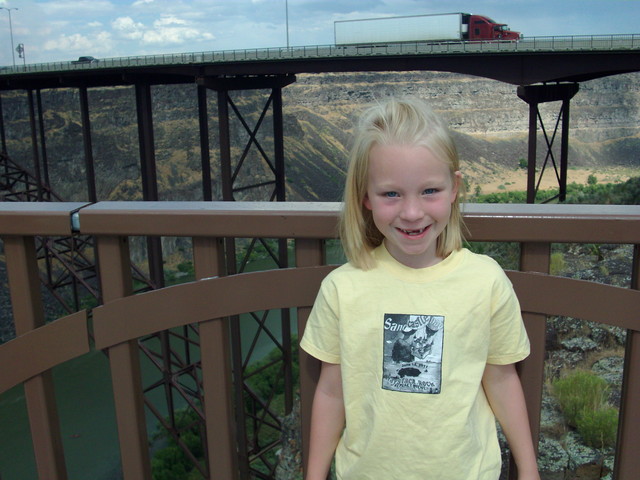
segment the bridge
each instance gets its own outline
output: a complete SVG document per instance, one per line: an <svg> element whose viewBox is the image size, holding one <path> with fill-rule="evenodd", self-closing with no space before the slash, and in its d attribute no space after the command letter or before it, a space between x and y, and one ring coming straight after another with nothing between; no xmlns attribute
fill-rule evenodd
<svg viewBox="0 0 640 480"><path fill-rule="evenodd" d="M568 134L570 100L578 91L580 82L611 75L640 71L640 34L617 35L531 37L515 41L493 41L344 46L329 45L251 49L126 57L33 64L0 68L0 92L8 90L26 90L29 96L34 152L38 150L36 130L36 103L42 89L79 88L88 177L93 171L89 125L88 88L128 85L136 86L136 104L141 141L141 159L147 172L155 171L155 161L150 146L153 138L150 86L164 84L197 84L203 158L203 175L207 175L208 158L206 97L209 90L217 91L219 116L222 120L221 146L228 145L229 91L265 89L272 90L264 106L273 107L276 121L274 134L278 145L282 143L281 89L294 82L296 74L309 73L377 71L444 71L489 78L519 86L517 95L529 104L528 203L535 203L538 186L548 164L555 170L559 188L559 200L564 200L566 193ZM541 103L562 101L554 131L547 134L537 108ZM536 180L538 121L548 145L540 176ZM554 140L560 127L560 158L553 154ZM144 184L149 200L153 199L154 185ZM206 177L203 183L204 199L211 199ZM284 196L282 181L276 180L279 197ZM229 152L221 152L223 165L227 164ZM281 164L282 153L277 151L274 163ZM227 185L227 199L231 198L233 186ZM91 193L94 181L89 177L87 183ZM2 105L0 95L0 123ZM145 179L152 181L152 174Z"/></svg>
<svg viewBox="0 0 640 480"><path fill-rule="evenodd" d="M185 83L201 77L255 75L283 75L301 73L426 70L433 71L446 71L485 77L517 85L528 85L541 82L578 82L606 76L640 70L640 34L623 35L569 36L534 37L513 41L494 41L427 43L407 43L383 45L345 46L329 45L251 49L109 58L83 62L55 62L2 68L0 72L0 89L35 88L53 88L78 85L97 86L130 84L142 76L153 76L155 83Z"/></svg>
<svg viewBox="0 0 640 480"><path fill-rule="evenodd" d="M140 276L127 258L129 237L141 236L147 239L148 278L139 280L144 290L165 291L161 237L176 235L192 236L197 279L243 273L254 246L262 244L279 268L288 266L287 242L293 238L298 243L296 266L323 264L323 242L334 235L335 205L314 210L314 206L270 207L253 203L246 207L223 207L212 200L232 201L240 189L265 186L240 184L242 159L231 156L232 116L237 115L249 139L244 150L256 145L256 126L241 116L229 93L234 90L266 90L262 118L269 113L273 119L273 152L261 151L273 173L272 190L264 200L285 201L281 91L302 73L431 70L482 76L518 86L518 96L530 105L529 142L529 202L535 203L537 109L540 102L561 101L560 201L566 182L569 104L581 81L640 70L640 35L530 38L515 42L494 42L334 47L322 46L243 50L103 59L86 63L61 62L1 68L0 73L0 115L2 191L7 204L0 211L0 231L13 278L10 289L20 341L0 350L0 359L10 359L15 352L26 360L33 347L28 338L58 343L64 334L40 330L44 323L41 297L31 294L40 277L33 267L39 263L47 266L43 281L51 290L71 289L73 294L59 293L60 299L74 299L66 305L73 326L84 325L87 314L114 310L110 308L84 310L78 300L92 295L97 306L134 294L131 278ZM142 426L143 405L150 409L179 444L183 432L174 411L166 419L147 394L156 389L171 407L178 395L192 407L208 437L208 464L195 461L204 477L217 470L240 473L240 477L273 478L254 465L273 468L272 453L279 444L258 439L259 429L281 427L270 403L253 391L242 353L239 315L247 311L236 297L228 322L209 322L190 314L181 320L153 320L149 331L120 335L102 321L97 341L116 334L117 342L99 343L110 349L114 383L123 387L114 393L120 430L124 478L148 478L147 435ZM124 205L125 213L99 202L95 187L88 88L125 85L134 86L144 200L158 201L151 86L161 84L197 84L203 198L214 206L188 206L178 215L154 212L155 206ZM555 217L552 208L538 210L532 205L516 212L479 212L481 220L472 225L473 239L523 242L523 271L548 271L551 241L635 243L637 239L637 214L628 210L605 212L595 220L587 211ZM623 417L616 470L620 479L633 478L639 462L628 449L639 444L638 416L631 406L638 402L638 322L614 317L637 304L637 295L610 291L590 297L589 288L573 284L563 290L565 302L553 304L554 280L548 281L542 300L530 299L528 327L535 333L536 356L524 367L531 386L528 396L534 433L539 427L539 400L544 352L544 323L539 315L563 312L593 318L594 304L585 299L605 298L610 310L602 322L629 328L628 365L624 396ZM81 112L88 204L64 204L47 185L47 160L41 95L45 89L78 88ZM26 90L34 168L22 168L11 159L2 112L2 91ZM65 478L63 456L59 447L56 415L43 417L36 406L31 411L39 470L47 478ZM33 402L55 410L48 369L62 360L48 357L39 364L2 376L3 387L23 382ZM293 404L289 306L307 307L309 300L291 296L274 305L260 297L259 309L282 307L283 337L273 343L282 355L273 363L282 369L287 388L286 408L289 412ZM154 386L143 387L136 377L137 366L131 359L134 345L160 366L161 378ZM229 360L210 357L191 360L180 355L200 342L199 334L232 352ZM209 146L207 95L216 94L219 145ZM219 149L222 198L212 198L210 148ZM309 393L315 377L311 361L303 389L303 424L308 421ZM62 356L73 358L84 348L87 335L71 341ZM278 337L268 329L265 312L252 313L259 332ZM202 405L206 392L219 387L224 393L220 403ZM247 401L252 408L234 414L235 432L229 425L231 405ZM234 238L261 235L246 249L240 249ZM632 290L638 285L638 246L634 249ZM210 372L218 386L203 385L202 370ZM577 307L569 305L575 291L586 301ZM30 207L26 203L58 200L51 205ZM526 277L520 288L524 295L531 280ZM317 279L302 282L312 290ZM230 371L246 373L230 380ZM100 268L88 264L93 260L102 262ZM167 333L166 326L184 328ZM215 305L226 300L217 293ZM60 281L52 274L65 272ZM201 322L201 332L191 326ZM253 428L256 436L244 437ZM219 454L238 451L238 456ZM68 221L80 218L79 226ZM214 210L201 217L201 210Z"/></svg>

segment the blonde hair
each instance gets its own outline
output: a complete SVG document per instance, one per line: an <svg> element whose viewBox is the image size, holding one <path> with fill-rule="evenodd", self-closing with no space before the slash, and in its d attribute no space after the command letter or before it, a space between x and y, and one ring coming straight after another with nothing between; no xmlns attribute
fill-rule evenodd
<svg viewBox="0 0 640 480"><path fill-rule="evenodd" d="M371 212L363 204L367 191L369 160L369 154L372 146L395 144L417 146L422 146L430 150L435 156L448 164L453 182L457 181L455 174L459 169L459 160L456 148L446 125L424 101L415 98L399 99L392 98L369 108L364 112L356 129L345 186L343 204L340 220L340 236L347 259L357 267L365 270L374 266L374 260L371 252L382 243L384 238L374 224ZM463 222L459 199L460 194L464 194L464 189L459 185L458 194L452 206L449 222L437 240L436 253L442 258L461 248L463 243Z"/></svg>

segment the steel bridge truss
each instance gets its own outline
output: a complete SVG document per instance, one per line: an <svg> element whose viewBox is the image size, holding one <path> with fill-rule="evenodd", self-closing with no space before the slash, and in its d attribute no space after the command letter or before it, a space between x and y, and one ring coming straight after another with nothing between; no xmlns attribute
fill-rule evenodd
<svg viewBox="0 0 640 480"><path fill-rule="evenodd" d="M578 83L559 83L553 84L519 86L517 90L517 96L529 104L529 128L527 174L527 203L535 203L539 188L547 167L550 163L559 186L559 193L552 198L544 199L541 203L547 203L557 199L561 202L566 201L568 160L570 101L580 88ZM561 105L552 134L549 135L544 125L543 119L540 113L539 104L554 101L562 101ZM546 146L546 153L536 182L537 166L537 132L538 122L542 130ZM561 125L561 140L559 166L553 148L557 133Z"/></svg>
<svg viewBox="0 0 640 480"><path fill-rule="evenodd" d="M282 202L286 199L281 89L295 81L294 75L271 76L220 78L200 77L197 82L198 108L202 170L202 194L205 201L221 200L232 201L245 199ZM273 478L276 469L282 418L293 410L294 386L291 322L289 309L276 312L253 312L245 318L228 319L235 388L235 412L238 431L239 470L242 478ZM155 373L144 379L144 404L184 456L205 478L209 478L206 444L202 445L204 421L199 335L197 326L193 325L178 330L161 332L139 340L142 359ZM101 303L95 248L92 237L76 235L68 238L42 238L38 245L41 261L41 281L67 313ZM0 158L0 193L4 201L62 201L49 185L46 139L40 90L27 90L35 172L31 172L11 160L7 152L1 98L0 103L0 128L2 147ZM143 199L150 202L158 199L150 82L135 83ZM288 252L286 239L224 239L226 274L245 272L258 250L280 268L288 266ZM148 263L148 275L136 266L132 272L136 292L165 286L161 238L148 237L145 241ZM79 86L79 93L86 177L87 195L90 202L98 201L96 186L87 87ZM209 140L209 116L207 112L207 93L210 89L217 93L220 176L213 179ZM243 112L234 94L253 90L253 99L267 97L256 119L253 111ZM258 342L266 342L272 345L270 354L255 366ZM271 372L269 378L276 379L265 391L265 383L256 379L265 372ZM261 172L272 177L255 180L256 163L262 164ZM232 135L247 140L243 148L231 144ZM221 198L215 198L212 184L220 183ZM249 322L254 325L253 329L239 328ZM281 402L275 394L285 392ZM260 134L271 126L272 132ZM246 330L254 333L249 339Z"/></svg>

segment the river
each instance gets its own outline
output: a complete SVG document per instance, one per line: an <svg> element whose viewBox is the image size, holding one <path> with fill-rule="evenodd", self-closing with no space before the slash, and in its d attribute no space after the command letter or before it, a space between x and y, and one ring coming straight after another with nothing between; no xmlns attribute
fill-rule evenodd
<svg viewBox="0 0 640 480"><path fill-rule="evenodd" d="M120 458L111 382L107 357L101 351L94 351L52 369L63 444L68 471L68 480L121 480ZM0 395L0 480L38 480L36 471L23 389L20 385ZM243 358L248 350L257 329L257 324L246 316L241 317ZM252 357L253 362L259 360L272 351L273 343L264 333L259 338ZM143 384L148 385L157 379L157 369L142 355ZM268 315L267 326L277 339L282 337L279 312L273 311ZM341 252L332 245L326 251L331 264L342 262ZM155 432L158 423L154 416L147 413L147 429L150 436ZM254 271L272 267L271 262L258 260L248 269ZM296 331L295 310L293 311L291 322L294 335ZM160 397L151 397L156 406L162 403Z"/></svg>
<svg viewBox="0 0 640 480"><path fill-rule="evenodd" d="M119 478L119 454L111 387L107 357L101 352L95 351L55 368L53 374L65 454L69 461L69 479L83 479L107 480ZM2 480L22 480L37 479L24 395L23 386L17 386L0 397L0 471Z"/></svg>
<svg viewBox="0 0 640 480"><path fill-rule="evenodd" d="M86 480L116 480L121 478L119 460L118 442L108 361L106 355L99 351L94 351L57 367L53 371L56 397L62 433L63 444L68 466L69 479ZM19 385L0 396L0 480L37 480L23 388ZM157 375L157 369L145 358L141 356L144 384L148 385ZM243 318L243 349L246 353L255 329L253 321ZM253 356L255 360L262 358L273 348L273 344L263 335ZM267 321L276 338L280 335L280 321L276 311ZM158 424L154 416L147 414L147 428L151 437ZM161 392L158 388L154 405L162 405ZM291 322L295 328L295 319Z"/></svg>

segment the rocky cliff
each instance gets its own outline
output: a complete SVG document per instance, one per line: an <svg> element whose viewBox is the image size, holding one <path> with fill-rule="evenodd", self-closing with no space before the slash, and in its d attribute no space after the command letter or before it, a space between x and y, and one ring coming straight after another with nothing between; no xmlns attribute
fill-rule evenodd
<svg viewBox="0 0 640 480"><path fill-rule="evenodd" d="M527 145L529 106L516 96L516 87L491 80L449 73L419 72L401 73L375 73L316 75L300 76L297 82L285 91L286 105L291 115L298 116L298 112L307 112L348 134L355 116L365 104L390 95L416 95L426 99L447 119L456 137L465 175L471 184L481 184L487 173L495 172L504 175L504 169L515 167L519 159L527 157ZM572 166L590 167L614 165L625 165L637 169L640 165L640 97L637 93L640 82L640 74L629 74L581 83L580 90L571 102L569 159ZM551 141L560 108L560 101L541 105L540 109L545 129ZM303 131L308 138L324 137L322 132L316 134L313 130L318 123L304 124L298 120L297 124L309 127ZM539 129L538 136L539 163L543 161L546 148L543 132ZM555 156L559 158L559 131L554 146ZM347 150L349 142L343 143L344 135L336 134L336 138ZM343 156L338 165L345 165Z"/></svg>
<svg viewBox="0 0 640 480"><path fill-rule="evenodd" d="M488 174L508 175L527 154L528 105L517 97L515 86L477 77L435 72L404 72L400 73L378 73L299 75L297 81L283 90L286 170L289 200L339 200L353 121L364 105L390 95L416 95L427 99L447 119L454 132L469 185L482 185ZM571 103L569 157L571 166L597 168L614 165L640 170L640 73L615 76L583 83ZM202 198L199 132L195 85L172 85L152 87L155 143L159 190L161 200L197 200ZM89 89L92 137L99 199L124 200L142 197L134 91L132 87ZM55 89L41 92L47 161L52 187L68 200L86 200L86 192L78 92L74 89ZM3 92L2 99L10 156L33 169L26 94L20 92ZM231 98L251 129L258 121L269 92L232 92ZM238 186L272 179L269 167L253 147L244 161ZM218 135L216 95L210 94L208 103L214 196L219 198ZM232 151L237 163L249 141L249 135L237 119L232 118ZM541 114L547 135L552 136L560 106L559 102L541 105ZM270 116L268 114L256 137L267 153L272 151ZM538 135L540 163L546 151L544 135L540 129ZM239 194L239 199L259 199L265 192L255 192L250 194ZM560 143L558 132L554 145L557 157Z"/></svg>

